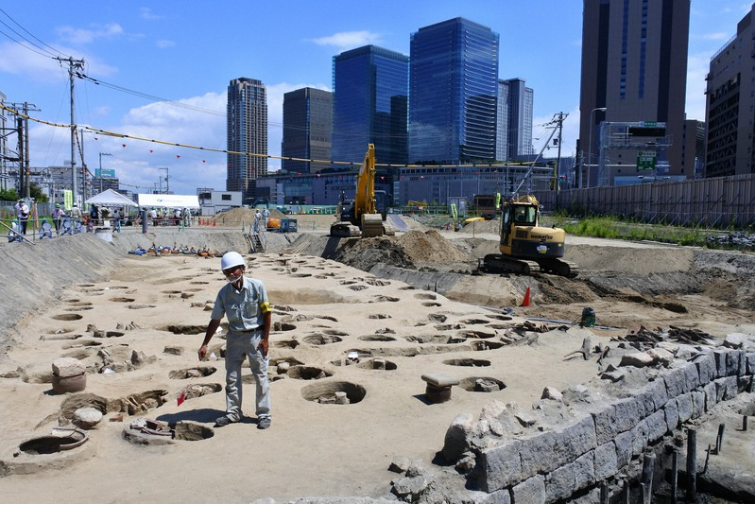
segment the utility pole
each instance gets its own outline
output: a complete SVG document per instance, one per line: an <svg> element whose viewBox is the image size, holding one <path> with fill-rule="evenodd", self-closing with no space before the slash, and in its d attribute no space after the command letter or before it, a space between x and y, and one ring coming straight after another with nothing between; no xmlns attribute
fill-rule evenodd
<svg viewBox="0 0 755 505"><path fill-rule="evenodd" d="M73 194L73 202L77 204L77 182L75 166L75 144L77 135L75 122L74 93L74 76L77 75L75 70L83 70L84 59L75 60L71 57L67 58L55 57L61 64L64 61L68 63L68 68L70 84L70 111L71 145L70 151L71 157L72 188Z"/></svg>
<svg viewBox="0 0 755 505"><path fill-rule="evenodd" d="M164 170L166 173L165 179L166 183L166 194L169 194L169 168L167 167L161 167L157 168L160 170ZM162 189L162 176L160 179L160 186Z"/></svg>
<svg viewBox="0 0 755 505"><path fill-rule="evenodd" d="M563 112L559 112L559 116L557 128L558 128L558 134L557 138L558 144L558 148L557 161L555 169L556 179L556 193L560 192L561 187L559 174L561 157L562 130L563 122L567 116L564 116Z"/></svg>

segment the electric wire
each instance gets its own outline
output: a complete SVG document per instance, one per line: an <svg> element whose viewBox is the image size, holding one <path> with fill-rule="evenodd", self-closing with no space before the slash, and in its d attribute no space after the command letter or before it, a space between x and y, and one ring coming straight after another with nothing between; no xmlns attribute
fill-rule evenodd
<svg viewBox="0 0 755 505"><path fill-rule="evenodd" d="M340 161L290 157L248 152L235 151L224 149L199 146L148 138L111 131L83 125L76 125L76 127L102 135L112 137L146 142L159 145L217 153L280 160L297 161L354 167L362 165L362 160L356 161ZM446 168L469 167L490 167L520 165L532 165L533 162L512 163L508 162L488 162L483 163L437 164L398 164L376 163L376 166L390 167L395 166L410 168ZM29 120L52 127L70 129L72 125L51 122L30 116L0 104L0 108Z"/></svg>

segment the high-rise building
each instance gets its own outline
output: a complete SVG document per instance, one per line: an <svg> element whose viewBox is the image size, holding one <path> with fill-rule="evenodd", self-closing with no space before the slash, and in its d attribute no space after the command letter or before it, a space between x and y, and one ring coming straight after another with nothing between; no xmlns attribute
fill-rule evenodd
<svg viewBox="0 0 755 505"><path fill-rule="evenodd" d="M326 91L308 87L283 94L283 133L281 153L284 158L281 167L283 171L291 173L314 173L330 166L332 143L332 103L333 93ZM284 159L288 157L295 158L302 160L321 160L325 162L298 161Z"/></svg>
<svg viewBox="0 0 755 505"><path fill-rule="evenodd" d="M254 198L254 180L267 174L268 162L268 113L265 87L260 80L245 78L232 79L228 87L227 110L227 141L228 155L226 191L242 191L245 204Z"/></svg>
<svg viewBox="0 0 755 505"><path fill-rule="evenodd" d="M755 70L752 63L755 15L755 4L738 24L735 36L713 56L710 62L706 94L707 150L705 172L705 177L713 177L755 173L755 155L752 120L755 107Z"/></svg>
<svg viewBox="0 0 755 505"><path fill-rule="evenodd" d="M378 163L407 164L407 134L408 56L375 46L369 45L341 53L333 58L333 87L334 91L332 152L334 161L362 162L369 144L374 144Z"/></svg>
<svg viewBox="0 0 755 505"><path fill-rule="evenodd" d="M685 173L682 139L684 130L688 41L689 35L690 0L584 0L583 11L579 149L584 159L582 174L583 187L610 184L615 176L638 175L638 160L644 156L656 160L656 175L674 175ZM639 149L643 139L629 131L637 127L651 127L664 123L665 131L654 130L643 148ZM612 130L612 138L601 138L602 121L626 125Z"/></svg>
<svg viewBox="0 0 755 505"><path fill-rule="evenodd" d="M532 144L532 131L534 91L525 85L525 81L521 79L498 80L498 108L496 124L496 161L515 161L532 154L534 150Z"/></svg>
<svg viewBox="0 0 755 505"><path fill-rule="evenodd" d="M411 35L410 48L409 163L426 162L452 163L480 160L494 160L496 156L496 109L498 88L499 36L489 28L462 18L456 18L422 28Z"/></svg>

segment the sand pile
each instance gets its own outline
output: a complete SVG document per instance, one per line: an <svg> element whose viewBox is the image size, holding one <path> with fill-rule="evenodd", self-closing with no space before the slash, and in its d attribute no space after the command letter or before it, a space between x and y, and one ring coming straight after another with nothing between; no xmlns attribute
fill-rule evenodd
<svg viewBox="0 0 755 505"><path fill-rule="evenodd" d="M241 225L241 223L253 223L256 210L243 207L231 209L228 211L217 214L215 217L216 222L225 226L232 226ZM270 213L270 217L278 218L282 218L286 217L283 213L276 209L269 209Z"/></svg>
<svg viewBox="0 0 755 505"><path fill-rule="evenodd" d="M412 268L418 265L430 263L445 263L470 261L474 259L458 248L435 230L430 230L425 232L416 230L405 233L399 237L379 237L351 240L349 245L342 248L340 254L333 259L362 270L369 271L377 262L403 268Z"/></svg>

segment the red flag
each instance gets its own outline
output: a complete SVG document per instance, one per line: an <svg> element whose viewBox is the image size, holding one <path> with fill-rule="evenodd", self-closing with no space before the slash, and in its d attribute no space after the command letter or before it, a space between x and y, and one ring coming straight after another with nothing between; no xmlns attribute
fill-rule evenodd
<svg viewBox="0 0 755 505"><path fill-rule="evenodd" d="M122 147L125 148L126 146L126 144L122 144Z"/></svg>
<svg viewBox="0 0 755 505"><path fill-rule="evenodd" d="M177 406L180 406L185 400L186 394L186 390L184 389L177 399Z"/></svg>
<svg viewBox="0 0 755 505"><path fill-rule="evenodd" d="M180 155L176 155L177 158L180 158Z"/></svg>

